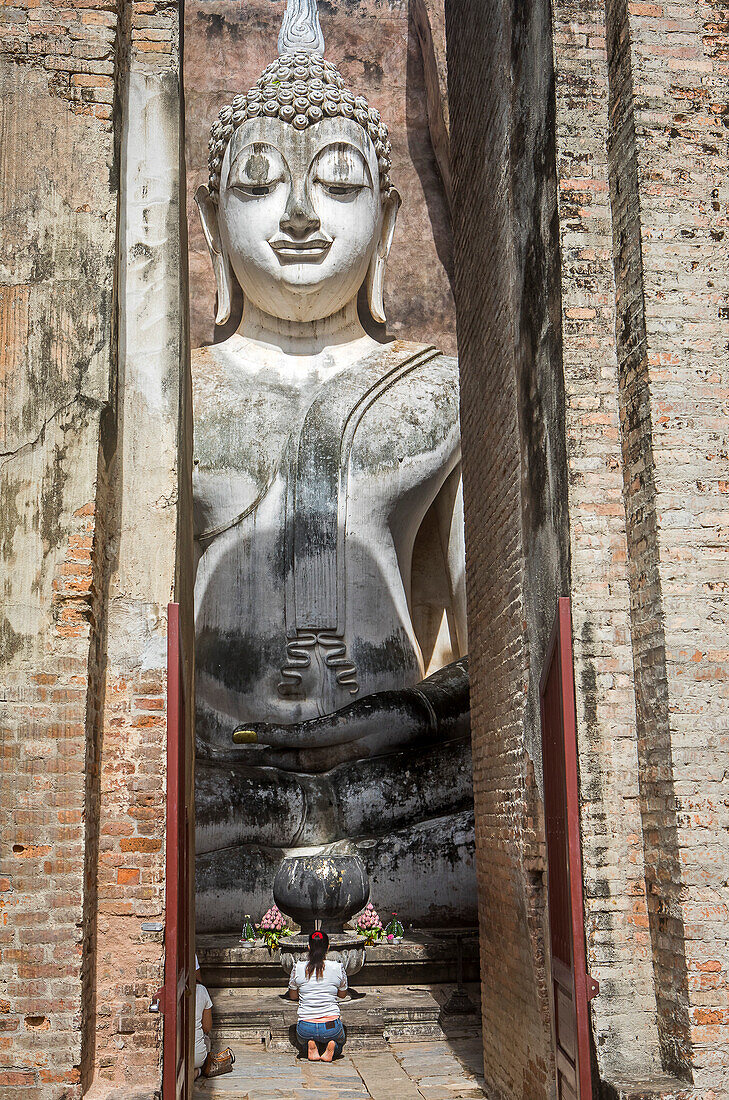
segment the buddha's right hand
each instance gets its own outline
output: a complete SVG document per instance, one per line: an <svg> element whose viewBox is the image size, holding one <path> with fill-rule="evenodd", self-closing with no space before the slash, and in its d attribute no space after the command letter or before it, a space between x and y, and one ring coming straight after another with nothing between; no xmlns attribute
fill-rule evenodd
<svg viewBox="0 0 729 1100"><path fill-rule="evenodd" d="M289 750L320 749L361 741L382 739L389 749L422 740L437 740L440 734L447 736L462 735L468 726L469 698L468 663L466 658L447 666L412 688L374 693L354 702L331 714L287 726L263 723L243 724L233 732L233 742L241 745L254 744ZM370 752L376 746L367 745Z"/></svg>

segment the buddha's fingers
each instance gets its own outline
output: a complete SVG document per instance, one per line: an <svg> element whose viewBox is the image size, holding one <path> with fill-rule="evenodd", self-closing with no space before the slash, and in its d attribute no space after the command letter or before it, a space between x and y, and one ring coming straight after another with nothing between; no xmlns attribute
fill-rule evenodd
<svg viewBox="0 0 729 1100"><path fill-rule="evenodd" d="M391 733L408 738L425 726L430 727L433 722L432 710L418 691L385 692L354 702L336 713L288 726L258 723L240 727L232 735L235 744L257 744L291 750L320 749L356 742L379 732L385 723Z"/></svg>
<svg viewBox="0 0 729 1100"><path fill-rule="evenodd" d="M290 751L332 748L372 739L390 746L409 744L422 738L435 737L439 731L451 735L468 727L469 701L467 658L440 670L414 687L398 691L382 691L356 701L331 714L288 726L260 723L240 727L234 731L233 740L236 744L257 744Z"/></svg>
<svg viewBox="0 0 729 1100"><path fill-rule="evenodd" d="M425 753L432 746L468 738L469 730L465 728L451 731L439 730L435 734L421 730L395 730L383 725L378 732L348 743L320 748L291 749L263 746L259 746L259 754L256 759L256 765L262 767L272 767L284 772L295 773L299 772L317 774L326 773L343 764L410 752Z"/></svg>

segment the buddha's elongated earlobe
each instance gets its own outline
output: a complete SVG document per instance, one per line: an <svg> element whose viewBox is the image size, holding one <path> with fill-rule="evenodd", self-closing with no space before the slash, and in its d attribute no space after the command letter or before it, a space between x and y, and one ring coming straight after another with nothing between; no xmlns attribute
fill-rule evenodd
<svg viewBox="0 0 729 1100"><path fill-rule="evenodd" d="M397 216L402 200L398 191L392 187L384 203L382 226L379 242L367 273L366 284L369 309L374 320L379 323L386 323L384 303L384 284L387 264L393 239Z"/></svg>
<svg viewBox="0 0 729 1100"><path fill-rule="evenodd" d="M232 274L228 257L220 237L217 205L205 186L199 186L194 197L197 204L203 231L210 255L215 275L217 291L217 311L215 321L216 325L224 324L229 318L231 310Z"/></svg>

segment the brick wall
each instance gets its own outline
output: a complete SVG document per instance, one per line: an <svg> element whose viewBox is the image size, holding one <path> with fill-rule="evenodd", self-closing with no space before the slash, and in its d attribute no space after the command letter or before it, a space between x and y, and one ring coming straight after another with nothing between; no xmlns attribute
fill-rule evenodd
<svg viewBox="0 0 729 1100"><path fill-rule="evenodd" d="M662 1054L665 1065L690 1075L697 1090L720 1097L729 1091L729 1021L726 1014L728 952L726 889L729 847L717 813L727 765L726 696L728 457L726 407L729 270L725 237L727 222L727 14L714 3L607 5L613 173L611 184L618 297L618 342L626 508L629 529L631 600L650 927Z"/></svg>
<svg viewBox="0 0 729 1100"><path fill-rule="evenodd" d="M82 932L91 886L84 876L86 765L100 717L87 687L101 678L95 639L102 616L97 511L100 422L113 371L112 332L116 193L107 167L115 162L111 120L114 62L114 30L89 20L90 9L23 5L2 10L0 76L3 139L1 336L3 365L2 396L3 665L1 834L2 923L0 1081L3 1096L55 1097L80 1095L84 1017Z"/></svg>
<svg viewBox="0 0 729 1100"><path fill-rule="evenodd" d="M7 74L14 72L10 66L13 62L25 67L13 73L24 82L37 84L40 95L58 98L73 114L99 120L103 125L93 129L94 133L110 133L114 97L117 17L115 4L98 0L84 0L80 3L65 6L31 0L20 0L3 5L0 35L3 59Z"/></svg>
<svg viewBox="0 0 729 1100"><path fill-rule="evenodd" d="M0 35L3 171L0 217L1 472L2 638L2 775L0 893L0 1095L35 1100L113 1095L150 1096L159 1085L159 1021L146 1010L161 981L162 942L145 943L140 921L163 913L165 666L166 603L187 585L185 554L176 549L188 508L189 441L184 438L185 407L184 236L181 217L181 140L177 5L81 3L68 8L31 2L1 9Z"/></svg>
<svg viewBox="0 0 729 1100"><path fill-rule="evenodd" d="M530 425L520 425L520 415L529 415L529 397L539 400L542 374L550 369L552 337L546 269L536 289L534 328L518 309L535 257L514 234L515 207L545 209L549 202L531 177L526 163L537 139L529 125L519 134L520 147L512 150L512 120L523 86L511 98L512 21L508 5L452 1L446 6L454 211L455 286L461 381L473 749L486 1085L493 1098L549 1096L551 1075L548 1002L544 968L544 855L534 761L538 743L533 726L534 687L530 672L530 630L537 627L526 604L525 578L535 561L526 562L523 526L542 529L546 544L537 553L547 568L545 585L554 587L562 565L546 465L560 441L550 439L548 456L538 451L549 429L550 414L538 411ZM532 467L522 464L522 426L533 440ZM533 246L541 253L542 227L534 225ZM534 485L544 491L528 497Z"/></svg>
<svg viewBox="0 0 729 1100"><path fill-rule="evenodd" d="M631 66L627 4L617 3L607 5L610 137L609 154L616 302L616 336L618 356L623 469L631 599L630 604L640 781L649 925L658 1008L658 1027L663 1063L677 1073L689 1069L687 986L683 919L677 901L682 886L677 841L673 761L670 740L663 598L657 535L656 493L646 341L640 210L634 106L635 91Z"/></svg>
<svg viewBox="0 0 729 1100"><path fill-rule="evenodd" d="M554 4L560 240L563 314L563 362L565 379L573 615L588 965L601 984L601 992L591 1009L598 1064L603 1077L625 1073L647 1078L658 1066L658 1038L655 1026L656 1007L647 912L630 606L620 427L612 225L608 181L609 100L604 3Z"/></svg>
<svg viewBox="0 0 729 1100"><path fill-rule="evenodd" d="M455 218L456 295L461 366L474 740L487 1082L497 1097L549 1095L551 1068L535 1077L529 1055L550 1045L532 1005L542 998L541 776L533 701L554 594L566 583L572 595L588 965L602 989L591 1009L595 1064L609 1094L638 1095L640 1081L671 1095L727 1095L726 988L726 839L720 825L720 785L725 774L726 466L727 189L720 165L726 160L726 26L714 5L555 2L552 7L450 2L447 7Z"/></svg>

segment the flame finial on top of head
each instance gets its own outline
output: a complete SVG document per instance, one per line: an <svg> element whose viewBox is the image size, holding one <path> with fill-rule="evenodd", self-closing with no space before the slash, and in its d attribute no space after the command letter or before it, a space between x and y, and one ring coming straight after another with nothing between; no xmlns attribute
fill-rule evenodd
<svg viewBox="0 0 729 1100"><path fill-rule="evenodd" d="M304 52L323 56L325 47L317 9L317 0L287 0L282 26L278 39L278 52L280 56L297 52Z"/></svg>

